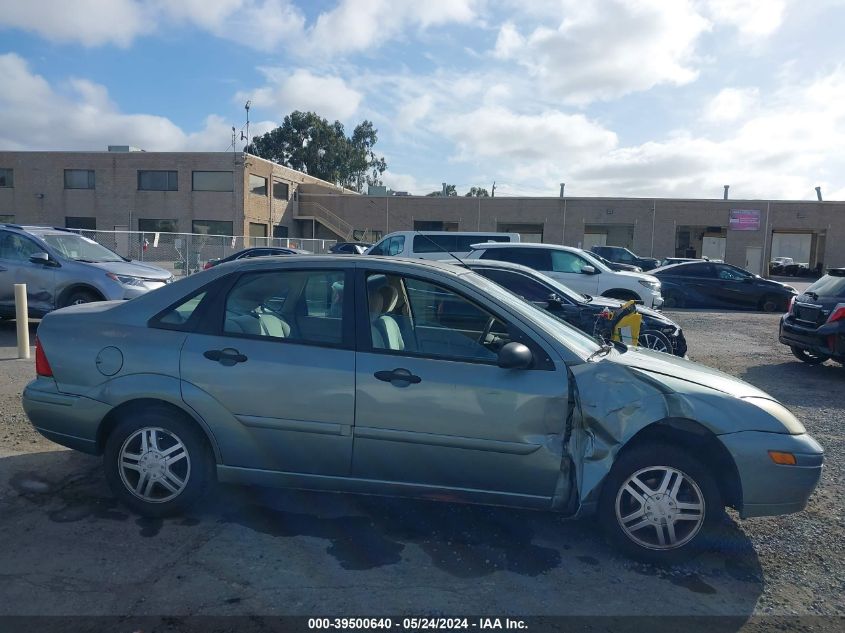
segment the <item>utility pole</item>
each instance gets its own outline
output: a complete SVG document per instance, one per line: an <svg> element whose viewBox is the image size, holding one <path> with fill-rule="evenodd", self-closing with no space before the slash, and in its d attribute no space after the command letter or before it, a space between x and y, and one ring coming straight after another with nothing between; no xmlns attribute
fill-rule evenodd
<svg viewBox="0 0 845 633"><path fill-rule="evenodd" d="M491 198L495 196L496 182L494 181L492 185L491 192Z"/></svg>
<svg viewBox="0 0 845 633"><path fill-rule="evenodd" d="M249 111L251 106L251 102L252 101L248 100L245 105L246 115L246 137L243 131L241 133L241 141L246 140L247 144L245 150L246 153L249 153L250 146L251 140L249 134Z"/></svg>

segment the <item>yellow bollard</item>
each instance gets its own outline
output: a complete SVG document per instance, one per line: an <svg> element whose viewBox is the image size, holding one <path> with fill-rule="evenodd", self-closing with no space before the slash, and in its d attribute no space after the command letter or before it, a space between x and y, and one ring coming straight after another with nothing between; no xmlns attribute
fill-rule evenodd
<svg viewBox="0 0 845 633"><path fill-rule="evenodd" d="M16 317L18 352L18 359L30 359L30 354L28 320L28 310L26 284L14 284L15 295Z"/></svg>

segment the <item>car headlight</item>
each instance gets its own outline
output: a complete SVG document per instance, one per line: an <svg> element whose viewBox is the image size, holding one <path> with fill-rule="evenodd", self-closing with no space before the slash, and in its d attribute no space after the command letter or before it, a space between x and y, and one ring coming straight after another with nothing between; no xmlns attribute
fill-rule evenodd
<svg viewBox="0 0 845 633"><path fill-rule="evenodd" d="M778 402L764 398L756 397L747 397L742 399L762 409L767 413L779 421L787 430L791 435L797 435L806 433L806 429L803 425L788 409Z"/></svg>
<svg viewBox="0 0 845 633"><path fill-rule="evenodd" d="M661 285L659 281L642 280L638 280L639 284L651 290L656 291L660 291Z"/></svg>
<svg viewBox="0 0 845 633"><path fill-rule="evenodd" d="M107 273L106 276L119 283L126 286L141 287L145 287L145 279L138 277L124 275L120 275L113 273Z"/></svg>

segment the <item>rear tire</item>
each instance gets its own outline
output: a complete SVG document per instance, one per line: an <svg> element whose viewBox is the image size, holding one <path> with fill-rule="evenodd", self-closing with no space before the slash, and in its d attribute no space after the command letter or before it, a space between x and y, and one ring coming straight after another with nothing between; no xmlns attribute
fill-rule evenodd
<svg viewBox="0 0 845 633"><path fill-rule="evenodd" d="M188 421L177 411L165 406L156 406L128 413L116 426L108 437L103 456L106 480L114 494L125 505L143 516L162 517L181 513L200 499L214 482L214 458L204 435L193 422Z"/></svg>
<svg viewBox="0 0 845 633"><path fill-rule="evenodd" d="M639 333L638 344L641 346L656 351L671 354L675 353L671 340L664 334L657 330L644 330Z"/></svg>
<svg viewBox="0 0 845 633"><path fill-rule="evenodd" d="M632 558L652 564L667 565L678 563L698 553L708 545L724 513L724 504L715 478L708 468L684 450L672 444L657 442L637 446L625 452L618 459L604 482L598 510L600 521L609 541Z"/></svg>
<svg viewBox="0 0 845 633"><path fill-rule="evenodd" d="M102 300L102 298L92 291L81 289L79 290L75 290L69 293L63 300L61 307L65 307L73 305L78 305Z"/></svg>
<svg viewBox="0 0 845 633"><path fill-rule="evenodd" d="M760 300L759 308L761 311L769 313L779 311L785 311L784 301L780 298L774 295L766 295Z"/></svg>
<svg viewBox="0 0 845 633"><path fill-rule="evenodd" d="M682 296L678 293L674 291L668 291L663 294L664 303L662 304L662 308L669 309L678 308L682 308L684 303Z"/></svg>
<svg viewBox="0 0 845 633"><path fill-rule="evenodd" d="M826 355L817 353L801 348L794 346L790 346L790 350L795 357L805 363L811 365L818 365L823 363L829 359L830 357Z"/></svg>

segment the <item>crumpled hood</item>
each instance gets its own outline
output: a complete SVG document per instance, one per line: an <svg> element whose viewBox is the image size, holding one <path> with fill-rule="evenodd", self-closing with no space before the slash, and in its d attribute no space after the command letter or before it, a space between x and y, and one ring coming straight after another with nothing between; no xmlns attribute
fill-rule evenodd
<svg viewBox="0 0 845 633"><path fill-rule="evenodd" d="M117 262L100 262L88 264L97 267L114 274L131 276L154 280L165 281L171 277L171 273L159 267L152 265L136 261L125 262L121 261Z"/></svg>
<svg viewBox="0 0 845 633"><path fill-rule="evenodd" d="M664 314L654 309L648 308L641 304L636 305L637 312L652 319L665 323L674 325L679 328L680 326ZM618 309L624 302L619 300L600 296L592 297L588 305L592 306L605 307L612 309Z"/></svg>
<svg viewBox="0 0 845 633"><path fill-rule="evenodd" d="M756 397L774 400L771 396L763 391L745 382L725 373L697 363L668 354L642 349L630 349L624 353L613 353L606 360L652 374L669 376L676 379L710 388L739 398Z"/></svg>

